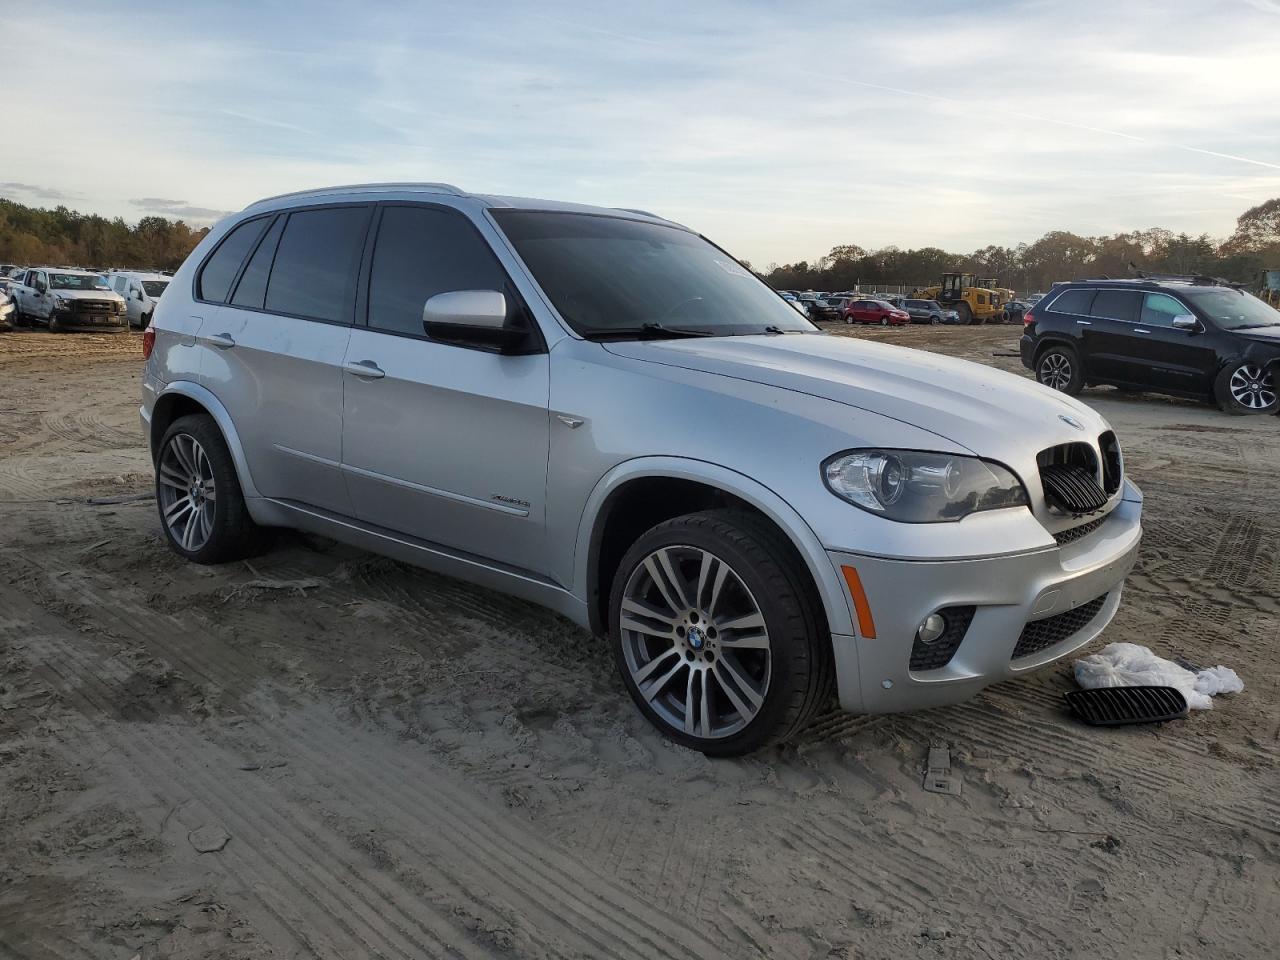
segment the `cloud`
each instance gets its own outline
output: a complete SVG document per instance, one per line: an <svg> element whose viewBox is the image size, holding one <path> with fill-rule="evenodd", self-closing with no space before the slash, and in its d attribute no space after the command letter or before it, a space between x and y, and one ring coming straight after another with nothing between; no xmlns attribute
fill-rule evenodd
<svg viewBox="0 0 1280 960"><path fill-rule="evenodd" d="M190 205L184 200L176 200L159 198L130 199L131 204L146 212L166 216L201 221L217 220L233 212L229 211Z"/></svg>
<svg viewBox="0 0 1280 960"><path fill-rule="evenodd" d="M15 193L38 199L60 201L79 199L81 195L41 186L18 182L0 182L0 193Z"/></svg>

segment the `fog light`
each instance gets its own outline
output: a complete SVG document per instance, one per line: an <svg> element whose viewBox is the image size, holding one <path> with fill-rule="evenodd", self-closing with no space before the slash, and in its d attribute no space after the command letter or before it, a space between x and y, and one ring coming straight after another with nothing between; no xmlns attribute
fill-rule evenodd
<svg viewBox="0 0 1280 960"><path fill-rule="evenodd" d="M917 638L921 643L930 644L942 636L946 629L946 619L939 614L935 613L925 618L918 627Z"/></svg>

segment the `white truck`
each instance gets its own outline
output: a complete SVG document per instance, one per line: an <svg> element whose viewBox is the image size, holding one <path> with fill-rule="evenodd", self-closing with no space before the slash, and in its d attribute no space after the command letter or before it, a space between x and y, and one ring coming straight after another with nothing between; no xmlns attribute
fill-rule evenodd
<svg viewBox="0 0 1280 960"><path fill-rule="evenodd" d="M29 268L10 289L16 304L18 322L44 322L54 332L83 331L107 332L128 330L125 299L112 290L102 275L82 270L47 267Z"/></svg>
<svg viewBox="0 0 1280 960"><path fill-rule="evenodd" d="M106 277L112 288L125 299L128 322L128 326L146 329L162 294L169 284L171 277L157 273L125 271L109 271Z"/></svg>

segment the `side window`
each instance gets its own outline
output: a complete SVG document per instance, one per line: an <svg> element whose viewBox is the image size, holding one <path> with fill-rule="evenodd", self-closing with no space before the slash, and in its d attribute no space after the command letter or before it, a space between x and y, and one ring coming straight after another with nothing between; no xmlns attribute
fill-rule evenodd
<svg viewBox="0 0 1280 960"><path fill-rule="evenodd" d="M238 225L225 237L202 268L197 281L197 295L199 299L221 303L225 300L231 285L244 259L265 228L269 218L258 218Z"/></svg>
<svg viewBox="0 0 1280 960"><path fill-rule="evenodd" d="M1141 315L1141 323L1145 325L1168 327L1172 326L1172 321L1176 316L1192 314L1190 310L1179 301L1166 294L1147 293L1144 299Z"/></svg>
<svg viewBox="0 0 1280 960"><path fill-rule="evenodd" d="M1054 300L1049 307L1049 312L1082 315L1088 315L1095 290L1074 288L1065 291Z"/></svg>
<svg viewBox="0 0 1280 960"><path fill-rule="evenodd" d="M498 290L510 293L505 272L483 238L461 213L429 207L391 206L384 210L373 255L369 293L369 325L375 329L423 336L423 308L426 300L439 293L463 290Z"/></svg>
<svg viewBox="0 0 1280 960"><path fill-rule="evenodd" d="M1090 314L1095 317L1136 323L1141 294L1135 291L1117 290L1099 290L1093 302Z"/></svg>
<svg viewBox="0 0 1280 960"><path fill-rule="evenodd" d="M123 294L125 286L126 280L123 276L115 276L113 283L114 290L119 293Z"/></svg>
<svg viewBox="0 0 1280 960"><path fill-rule="evenodd" d="M236 288L231 300L232 305L251 307L261 309L264 304L268 278L279 238L283 230L286 217L281 215L276 220L252 256Z"/></svg>
<svg viewBox="0 0 1280 960"><path fill-rule="evenodd" d="M370 208L366 206L356 206L293 211L289 215L278 244L266 291L265 308L269 311L334 322L349 322L352 317L355 287Z"/></svg>

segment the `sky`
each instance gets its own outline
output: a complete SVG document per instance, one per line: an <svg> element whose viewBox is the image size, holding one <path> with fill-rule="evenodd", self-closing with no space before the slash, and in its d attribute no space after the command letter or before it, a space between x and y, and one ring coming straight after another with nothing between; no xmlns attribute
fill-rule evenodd
<svg viewBox="0 0 1280 960"><path fill-rule="evenodd" d="M938 246L961 254L991 243L1013 245L1058 228L1091 235L1154 227L1224 238L1244 209L1280 194L1280 0L1128 2L721 2L379 2L103 0L0 0L5 38L44 38L7 44L0 87L9 117L0 132L0 196L43 206L61 205L131 220L155 213L203 224L267 195L329 184L405 180L445 181L469 190L647 209L693 227L758 267L820 257L836 244Z"/></svg>

